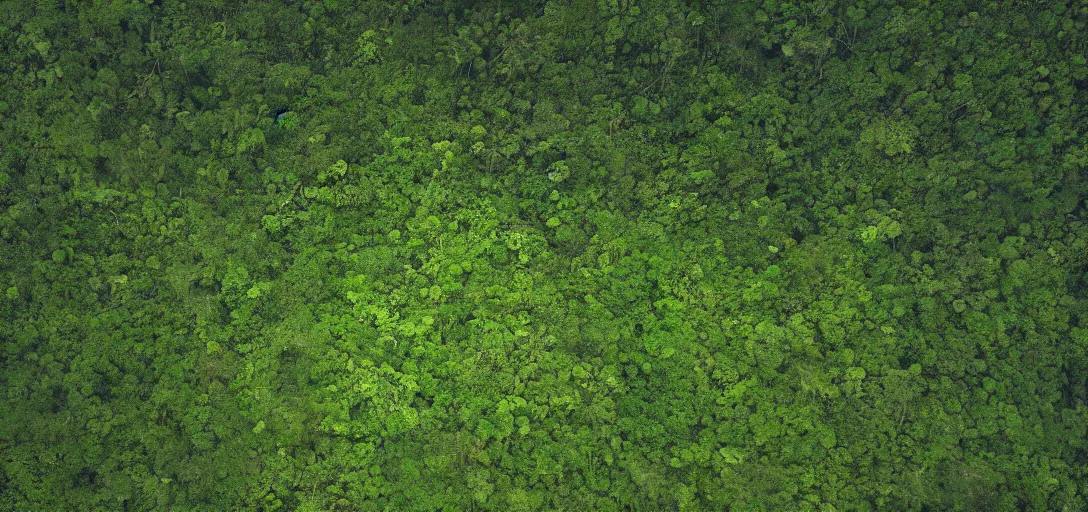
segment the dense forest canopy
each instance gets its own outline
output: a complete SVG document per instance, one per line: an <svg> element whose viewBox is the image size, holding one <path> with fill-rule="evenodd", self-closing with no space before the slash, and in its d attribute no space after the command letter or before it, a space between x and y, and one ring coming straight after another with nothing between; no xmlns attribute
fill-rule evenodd
<svg viewBox="0 0 1088 512"><path fill-rule="evenodd" d="M0 7L0 510L530 511L711 510L1088 510L1088 2L599 0L147 1L7 0Z"/></svg>

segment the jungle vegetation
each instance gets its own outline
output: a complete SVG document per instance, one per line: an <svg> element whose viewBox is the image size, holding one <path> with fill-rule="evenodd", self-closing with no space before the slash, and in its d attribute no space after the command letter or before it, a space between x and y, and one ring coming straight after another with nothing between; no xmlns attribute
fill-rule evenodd
<svg viewBox="0 0 1088 512"><path fill-rule="evenodd" d="M27 511L125 510L435 511L1088 510L1088 1L387 0L383 1L6 0L0 11L0 509Z"/></svg>

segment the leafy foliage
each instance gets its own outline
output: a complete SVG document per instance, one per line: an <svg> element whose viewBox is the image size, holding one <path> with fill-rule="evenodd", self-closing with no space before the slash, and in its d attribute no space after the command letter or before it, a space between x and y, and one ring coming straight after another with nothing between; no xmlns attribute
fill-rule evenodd
<svg viewBox="0 0 1088 512"><path fill-rule="evenodd" d="M1088 137L1088 6L1072 3L603 1L469 2L165 2L10 2L0 5L0 145L0 389L0 508L15 510L1082 510L1088 507Z"/></svg>

